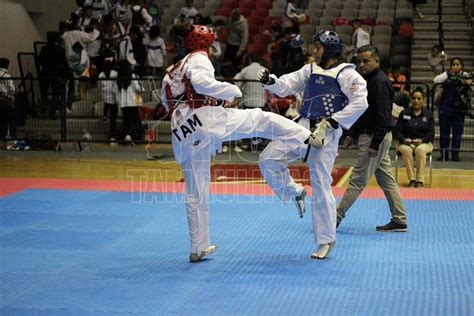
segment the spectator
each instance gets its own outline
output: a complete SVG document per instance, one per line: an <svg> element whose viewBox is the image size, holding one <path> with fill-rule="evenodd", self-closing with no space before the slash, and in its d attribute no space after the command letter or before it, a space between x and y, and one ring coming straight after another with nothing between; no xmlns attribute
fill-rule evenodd
<svg viewBox="0 0 474 316"><path fill-rule="evenodd" d="M158 26L151 26L149 34L149 38L147 46L147 63L146 61L147 69L147 74L151 76L157 76L162 78L164 75L164 59L167 52L166 47L164 40L161 36L160 29Z"/></svg>
<svg viewBox="0 0 474 316"><path fill-rule="evenodd" d="M123 135L125 135L124 140L129 143L133 143L134 140L142 140L144 132L141 125L141 121L139 115L139 108L142 104L142 96L144 89L137 77L133 72L132 65L126 60L121 60L119 63L116 96L116 100L122 111L123 115Z"/></svg>
<svg viewBox="0 0 474 316"><path fill-rule="evenodd" d="M12 77L8 71L9 65L10 64L9 59L5 58L0 58L0 139L5 138L16 138L15 110L15 86L11 77Z"/></svg>
<svg viewBox="0 0 474 316"><path fill-rule="evenodd" d="M240 108L248 109L259 108L263 109L266 104L266 94L261 83L255 80L259 71L263 69L268 70L261 63L261 58L257 55L251 52L246 59L246 66L238 73L234 76L236 86L240 88L243 95L239 105ZM235 153L243 151L239 145L235 144L234 149Z"/></svg>
<svg viewBox="0 0 474 316"><path fill-rule="evenodd" d="M110 111L109 123L110 121L109 127L108 136L111 143L115 143L117 137L116 133L117 127L116 123L118 111L117 101L115 96L117 88L117 71L113 70L114 65L114 61L112 57L106 57L104 61L104 65L103 70L99 75L99 85L103 103L104 101L103 120L105 122L107 121L107 117Z"/></svg>
<svg viewBox="0 0 474 316"><path fill-rule="evenodd" d="M351 21L351 24L354 30L354 32L352 36L352 47L349 53L351 57L357 55L357 49L364 46L369 45L371 40L370 37L369 33L365 31L362 27L362 24L360 19L355 19Z"/></svg>
<svg viewBox="0 0 474 316"><path fill-rule="evenodd" d="M96 28L90 33L84 32L77 28L71 28L64 32L61 37L64 41L64 45L66 53L66 57L69 58L72 53L72 47L75 43L79 42L83 48L88 43L94 41L99 37L100 33Z"/></svg>
<svg viewBox="0 0 474 316"><path fill-rule="evenodd" d="M103 56L101 56L102 38L101 33L97 38L97 39L91 42L87 43L86 48L87 53L91 62L90 73L90 77L96 79L98 74L102 71ZM89 25L86 29L87 32L90 33L99 28L99 24L97 19L92 18Z"/></svg>
<svg viewBox="0 0 474 316"><path fill-rule="evenodd" d="M293 3L293 0L287 0L287 3L285 7L283 23L284 28L293 28L295 22L298 24L305 22L307 16L303 13L298 13L298 12Z"/></svg>
<svg viewBox="0 0 474 316"><path fill-rule="evenodd" d="M358 70L367 82L367 99L369 106L367 110L357 121L350 130L348 135L344 141L344 145L348 148L358 137L358 155L349 181L349 185L337 207L337 227L341 222L347 212L367 185L370 178L375 175L377 182L382 189L388 202L391 213L391 219L389 223L376 227L376 231L391 232L407 232L406 210L400 195L398 186L391 172L391 161L389 152L392 141L391 124L393 89L390 82L385 74L380 68L380 58L376 47L369 45L358 48Z"/></svg>
<svg viewBox="0 0 474 316"><path fill-rule="evenodd" d="M242 55L245 51L248 41L249 32L248 28L248 24L246 19L240 12L240 8L235 8L233 11L228 23L229 31L227 39L227 44L225 53L224 57L224 61L231 61L235 67L241 65L241 59Z"/></svg>
<svg viewBox="0 0 474 316"><path fill-rule="evenodd" d="M49 104L49 118L53 119L60 106L60 101L63 84L60 80L69 78L70 72L68 62L66 58L65 49L60 44L60 37L59 32L47 32L47 43L41 50L38 58L41 96L42 96L42 102L44 106ZM52 99L50 104L48 100L48 92L51 87Z"/></svg>
<svg viewBox="0 0 474 316"><path fill-rule="evenodd" d="M289 33L288 43L289 53L288 52L287 66L286 68L288 73L295 71L301 68L305 63L305 57L303 51L303 47L306 43L300 33L299 27L297 22L293 22L293 27L286 29Z"/></svg>
<svg viewBox="0 0 474 316"><path fill-rule="evenodd" d="M123 60L127 60L132 66L135 66L137 63L134 56L134 50L131 37L129 35L125 35L120 41L118 45L118 59L119 61Z"/></svg>
<svg viewBox="0 0 474 316"><path fill-rule="evenodd" d="M219 40L219 34L221 30L225 25L224 21L220 19L218 19L213 23L214 37L214 41L212 42L211 49L212 54L209 56L212 63L215 69L215 76L219 78L222 74L221 73L221 64L222 52L222 48L221 44Z"/></svg>
<svg viewBox="0 0 474 316"><path fill-rule="evenodd" d="M427 60L433 71L435 75L438 75L444 71L445 63L447 60L448 56L443 52L445 51L440 51L440 49L438 45L434 45L431 50L427 57Z"/></svg>
<svg viewBox="0 0 474 316"><path fill-rule="evenodd" d="M68 60L70 69L71 69L75 79L79 79L79 92L80 100L84 100L87 86L87 79L90 77L89 72L90 61L86 51L80 43L81 42L76 42L72 47L73 53L70 55Z"/></svg>
<svg viewBox="0 0 474 316"><path fill-rule="evenodd" d="M400 67L398 66L393 66L391 70L387 75L388 79L392 82L392 86L395 92L403 92L408 94L408 93L405 89L405 82L407 81L407 77L402 73L401 74Z"/></svg>
<svg viewBox="0 0 474 316"><path fill-rule="evenodd" d="M81 19L80 17L80 21L79 23L81 27L81 30L85 31L87 26L89 26L90 23L92 18L93 18L93 12L94 14L93 7L89 5L83 7L83 14Z"/></svg>
<svg viewBox="0 0 474 316"><path fill-rule="evenodd" d="M186 0L186 6L181 8L174 20L174 24L183 24L188 25L195 24L194 21L194 17L199 13L197 9L193 6L193 0Z"/></svg>
<svg viewBox="0 0 474 316"><path fill-rule="evenodd" d="M431 111L423 108L425 100L425 94L422 89L418 88L411 93L411 107L402 111L399 116L395 130L395 137L398 141L397 150L401 153L406 169L409 182L408 187L423 187L424 173L424 169L426 162L426 155L432 152L433 148L434 132L434 120ZM414 162L416 162L416 175L414 168Z"/></svg>
<svg viewBox="0 0 474 316"><path fill-rule="evenodd" d="M153 19L149 14L146 8L139 5L140 1L136 0L131 0L131 6L130 4L129 9L131 12L131 22L128 27L129 32L131 29L131 27L135 27L139 29L142 34L144 34L146 29L147 31L152 24L153 20Z"/></svg>
<svg viewBox="0 0 474 316"><path fill-rule="evenodd" d="M108 1L106 0L94 0L92 4L93 12L93 17L98 20L99 20L103 17L102 16L108 15L110 12L110 5Z"/></svg>
<svg viewBox="0 0 474 316"><path fill-rule="evenodd" d="M464 64L461 58L451 58L449 71L444 72L434 78L434 83L444 83L439 103L440 144L441 156L436 160L440 161L449 160L449 149L451 149L452 161L460 161L459 153L464 126L465 115L470 105L470 86L472 83L469 73L463 72ZM450 136L452 130L452 142L450 148Z"/></svg>
<svg viewBox="0 0 474 316"><path fill-rule="evenodd" d="M162 8L157 4L156 0L148 0L147 7L148 12L152 18L153 19L153 23L152 24L156 26L160 26L161 24L161 17L163 13Z"/></svg>
<svg viewBox="0 0 474 316"><path fill-rule="evenodd" d="M144 36L138 26L135 25L130 28L130 38L132 46L133 51L133 55L136 62L134 69L135 73L140 77L145 76L147 53L146 46L144 43Z"/></svg>
<svg viewBox="0 0 474 316"><path fill-rule="evenodd" d="M270 55L272 62L271 69L272 67L272 73L279 77L285 73L286 62L289 51L287 43L287 36L286 38L282 25L276 21L272 23L272 24L268 32L272 37L272 42L269 46Z"/></svg>

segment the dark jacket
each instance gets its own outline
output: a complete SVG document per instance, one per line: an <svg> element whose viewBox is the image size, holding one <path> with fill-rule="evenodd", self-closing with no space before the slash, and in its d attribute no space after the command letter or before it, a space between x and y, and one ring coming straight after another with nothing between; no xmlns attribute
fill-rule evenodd
<svg viewBox="0 0 474 316"><path fill-rule="evenodd" d="M411 107L404 110L400 113L395 130L395 138L402 144L405 138L415 139L420 138L423 143L433 142L435 130L434 125L434 119L432 114L428 109L423 109L421 113L417 117Z"/></svg>
<svg viewBox="0 0 474 316"><path fill-rule="evenodd" d="M394 93L391 83L384 72L379 68L364 76L364 78L367 82L367 87L368 95L367 99L369 107L364 113L356 122L350 130L349 134L352 138L356 138L361 134L367 133L373 136L370 146L371 149L378 150L379 146L386 134L391 128L392 100Z"/></svg>

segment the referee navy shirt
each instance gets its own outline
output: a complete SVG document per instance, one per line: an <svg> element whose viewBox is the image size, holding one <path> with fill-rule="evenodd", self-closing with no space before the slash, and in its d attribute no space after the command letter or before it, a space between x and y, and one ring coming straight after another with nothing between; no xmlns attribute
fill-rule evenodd
<svg viewBox="0 0 474 316"><path fill-rule="evenodd" d="M416 139L421 139L423 143L433 142L434 138L434 119L432 114L428 109L423 109L419 115L415 115L415 114L411 106L410 108L404 110L400 113L395 130L395 138L402 144L405 138Z"/></svg>
<svg viewBox="0 0 474 316"><path fill-rule="evenodd" d="M394 91L391 83L384 72L379 67L373 71L363 76L367 83L367 88L368 94L367 98L368 104L368 108L364 113L357 121L351 129L349 134L352 138L356 138L362 134L369 134L373 136L371 141L370 148L378 151L379 147L387 132L389 132L391 128L392 99L394 95Z"/></svg>

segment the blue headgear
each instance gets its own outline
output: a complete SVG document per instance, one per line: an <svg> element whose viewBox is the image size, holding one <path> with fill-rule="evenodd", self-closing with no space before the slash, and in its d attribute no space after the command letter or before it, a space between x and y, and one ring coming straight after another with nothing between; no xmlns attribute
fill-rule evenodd
<svg viewBox="0 0 474 316"><path fill-rule="evenodd" d="M323 64L331 57L342 52L343 44L342 38L335 32L326 30L321 30L313 36L313 42L320 41L324 47L324 53L322 57L321 64Z"/></svg>

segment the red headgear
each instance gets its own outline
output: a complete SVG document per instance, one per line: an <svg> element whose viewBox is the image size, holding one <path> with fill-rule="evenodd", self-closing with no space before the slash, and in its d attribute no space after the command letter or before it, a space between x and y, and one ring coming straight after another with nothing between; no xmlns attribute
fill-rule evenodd
<svg viewBox="0 0 474 316"><path fill-rule="evenodd" d="M214 34L213 29L204 25L192 25L190 31L186 35L184 44L186 49L191 49L192 51L201 50L207 50L211 45L214 39Z"/></svg>

